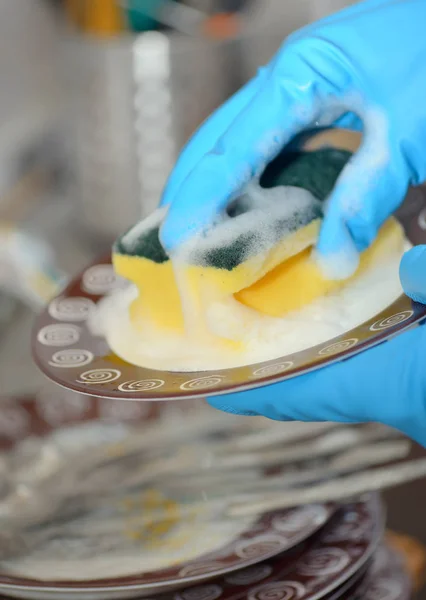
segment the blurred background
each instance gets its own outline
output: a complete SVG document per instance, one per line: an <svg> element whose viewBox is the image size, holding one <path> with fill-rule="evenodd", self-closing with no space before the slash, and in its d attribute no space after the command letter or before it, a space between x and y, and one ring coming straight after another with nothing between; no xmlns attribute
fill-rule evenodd
<svg viewBox="0 0 426 600"><path fill-rule="evenodd" d="M209 113L256 73L257 68L268 61L288 34L309 22L352 3L344 0L87 0L0 0L0 245L0 378L2 395L33 394L43 380L31 360L29 340L33 317L69 278L94 258L107 252L114 238L156 206L163 186L181 147ZM426 498L424 483L393 492L389 497L391 524L396 528L426 538L426 525L419 515Z"/></svg>

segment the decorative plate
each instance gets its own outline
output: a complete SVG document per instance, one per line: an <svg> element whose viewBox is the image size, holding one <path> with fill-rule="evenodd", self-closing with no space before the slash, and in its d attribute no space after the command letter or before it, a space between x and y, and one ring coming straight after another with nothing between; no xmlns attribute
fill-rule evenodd
<svg viewBox="0 0 426 600"><path fill-rule="evenodd" d="M187 588L180 583L172 594L165 587L146 586L135 577L122 581L114 580L81 584L9 580L2 577L0 583L0 592L29 599L45 597L62 599L70 597L85 599L114 599L143 597L154 593L165 592L164 600L225 600L234 599L263 600L273 597L282 600L316 600L332 592L356 575L368 561L377 547L383 532L383 511L377 495L371 495L342 508L321 532L276 558L262 562L259 555L254 566L228 574L213 581Z"/></svg>
<svg viewBox="0 0 426 600"><path fill-rule="evenodd" d="M413 586L400 555L394 550L388 546L382 545L376 552L370 565L367 570L366 574L352 586L341 594L337 594L324 600L334 600L338 598L342 600L409 600L412 596Z"/></svg>
<svg viewBox="0 0 426 600"><path fill-rule="evenodd" d="M82 393L105 398L148 400L173 400L223 394L244 390L278 382L308 372L349 357L387 340L417 324L426 317L426 305L415 303L403 295L387 308L373 318L345 334L300 352L253 365L214 371L190 373L162 371L139 367L128 363L113 354L104 338L95 336L89 330L86 321L100 299L124 284L115 275L109 257L90 267L70 284L60 297L56 298L37 320L32 339L33 355L38 366L47 376L61 386ZM398 216L413 244L426 242L425 200L412 192Z"/></svg>
<svg viewBox="0 0 426 600"><path fill-rule="evenodd" d="M92 598L124 597L122 592L138 597L200 582L242 569L295 547L312 536L326 523L335 511L335 506L318 504L298 507L261 515L242 525L236 535L227 536L228 542L219 544L212 552L200 551L196 558L180 560L172 565L149 572L135 572L126 576L93 579L59 580L53 567L51 576L46 577L46 567L40 578L28 578L9 573L4 567L6 558L0 556L0 593L28 598L38 597L63 598L76 595L80 598ZM89 435L105 442L105 438L112 440L111 447L116 447L115 432L110 428L114 424L133 424L138 421L155 420L160 412L167 409L168 403L146 405L136 402L125 403L76 395L67 391L59 390L59 396L47 397L0 400L0 452L10 450L19 443L34 444L37 436L45 436L53 432L61 447L72 444L72 430L69 426L83 426L78 438L73 438L80 445ZM361 504L359 510L359 518L371 518L373 513L373 505ZM19 465L23 473L39 471L42 464ZM67 550L60 547L61 537L57 534L55 555L59 556ZM52 460L55 454L54 442L50 441L45 447ZM30 458L26 458L28 452L20 455L26 460L34 460L34 446ZM73 530L72 544L78 543L78 533ZM97 425L95 432L86 428L91 422ZM31 478L28 493L37 500L37 495L32 496ZM144 407L150 407L149 412L140 410ZM116 497L112 493L112 502L117 503ZM100 431L103 422L106 431ZM91 438L92 453L95 447ZM152 552L161 552L160 548ZM71 561L72 555L66 555Z"/></svg>
<svg viewBox="0 0 426 600"><path fill-rule="evenodd" d="M317 600L337 591L335 598L339 597L346 584L353 585L360 575L379 544L383 531L384 520L380 501L377 495L370 495L341 509L320 533L281 556L227 576L210 584L180 590L177 594L164 596L164 600L228 600L232 599L265 600L272 598L276 600Z"/></svg>

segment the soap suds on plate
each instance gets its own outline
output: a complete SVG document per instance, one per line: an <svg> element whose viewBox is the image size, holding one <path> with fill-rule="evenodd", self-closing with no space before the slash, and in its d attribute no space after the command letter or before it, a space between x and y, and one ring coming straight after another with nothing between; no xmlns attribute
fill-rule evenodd
<svg viewBox="0 0 426 600"><path fill-rule="evenodd" d="M5 542L0 548L0 570L3 575L33 578L39 581L81 581L138 575L201 559L211 552L225 548L254 526L258 516L228 518L223 515L228 501L221 482L218 491L214 472L200 473L196 460L193 471L182 468L187 477L184 486L176 482L176 470L167 474L167 464L181 452L185 457L200 456L200 449L213 460L221 455L224 447L264 428L260 420L249 426L235 420L229 425L213 415L203 406L180 412L165 403L154 421L105 422L97 420L65 426L43 436L33 436L17 442L12 449L0 452L0 460L9 475L7 485L0 499L0 524ZM146 468L154 465L158 460L166 469L162 476L156 468L154 477L146 475ZM263 477L260 471L255 468L246 474L248 479ZM212 444L212 438L219 433L221 437Z"/></svg>
<svg viewBox="0 0 426 600"><path fill-rule="evenodd" d="M139 292L133 286L101 301L90 325L94 333L105 336L112 350L124 360L143 367L173 371L204 371L231 368L273 359L300 351L325 342L354 328L373 317L394 302L403 292L399 278L399 261L408 244L401 251L383 256L380 262L353 279L340 290L318 299L301 309L280 318L275 318L264 315L239 303L232 297L212 302L207 309L206 320L212 336L207 339L198 339L159 330L146 324L143 335L130 320L128 308ZM223 343L224 338L230 342L239 342L235 345Z"/></svg>

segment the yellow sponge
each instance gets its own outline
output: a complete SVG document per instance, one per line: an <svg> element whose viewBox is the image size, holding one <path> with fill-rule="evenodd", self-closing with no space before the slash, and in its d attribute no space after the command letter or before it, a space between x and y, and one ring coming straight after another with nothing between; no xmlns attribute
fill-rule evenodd
<svg viewBox="0 0 426 600"><path fill-rule="evenodd" d="M200 322L203 318L204 309L207 304L233 295L242 290L248 289L278 265L283 264L291 257L312 246L318 235L320 220L315 218L312 222L291 234L262 253L251 257L230 269L217 267L213 264L180 264L170 260L157 262L145 256L125 254L116 249L113 253L113 262L116 273L136 284L139 294L130 307L130 317L136 328L144 329L148 322L158 328L182 334L185 324L184 312L181 301L184 296L187 304L185 309L191 313L191 320ZM179 294L179 288L184 290L184 294Z"/></svg>
<svg viewBox="0 0 426 600"><path fill-rule="evenodd" d="M185 293L193 321L202 319L203 308L210 302L233 295L238 302L259 312L274 317L281 317L291 311L298 310L322 296L340 290L348 281L334 281L325 279L312 256L313 249L312 245L317 233L318 223L313 223L293 235L292 244L287 243L273 248L260 266L255 259L249 260L231 271L205 266L184 265L180 270L181 285L185 286ZM115 253L112 259L117 273L135 283L139 291L138 298L132 303L130 311L131 319L137 328L143 328L148 322L158 328L179 333L184 331L185 322L179 290L172 262L156 263L146 258ZM397 221L391 218L383 225L375 242L361 255L360 266L352 279L389 254L401 250L404 240L404 232ZM303 249L294 255L290 251L297 246Z"/></svg>
<svg viewBox="0 0 426 600"><path fill-rule="evenodd" d="M280 317L291 311L300 309L320 297L340 289L351 280L342 281L326 280L312 257L312 249L309 248L277 266L252 285L235 294L236 299L243 304L269 316ZM360 264L356 274L350 279L353 279L367 269L381 258L400 250L404 242L404 233L400 225L395 219L391 218L382 227L374 244L361 255Z"/></svg>

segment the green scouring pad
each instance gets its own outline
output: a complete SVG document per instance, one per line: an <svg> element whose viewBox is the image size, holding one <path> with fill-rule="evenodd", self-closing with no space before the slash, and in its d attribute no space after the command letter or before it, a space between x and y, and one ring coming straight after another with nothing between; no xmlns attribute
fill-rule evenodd
<svg viewBox="0 0 426 600"><path fill-rule="evenodd" d="M312 204L304 209L303 214L292 214L291 217L277 218L273 225L275 231L274 236L275 241L296 230L295 222L299 229L307 225L315 219L323 217L320 203L328 197L339 175L351 156L349 151L325 148L310 152L294 152L284 151L268 165L260 179L261 187L268 189L280 186L290 186L305 189L313 195ZM211 247L194 259L199 263L219 269L231 270L249 257L254 248L258 232L254 231L242 231L227 246ZM146 258L158 264L164 263L169 259L159 240L160 220L151 227L142 228L139 236L126 234L117 241L114 248L115 253ZM250 205L246 203L243 197L233 202L228 211L228 218L235 219L251 210Z"/></svg>

